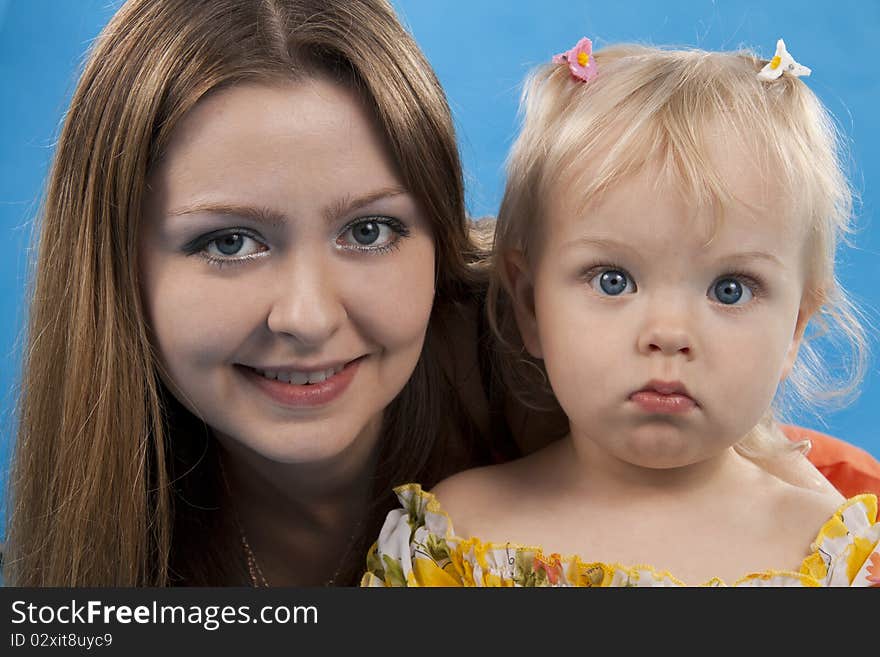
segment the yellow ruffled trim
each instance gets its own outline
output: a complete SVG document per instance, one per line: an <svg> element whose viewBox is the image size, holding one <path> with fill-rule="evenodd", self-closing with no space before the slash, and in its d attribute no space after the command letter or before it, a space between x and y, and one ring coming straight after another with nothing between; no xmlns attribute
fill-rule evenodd
<svg viewBox="0 0 880 657"><path fill-rule="evenodd" d="M827 538L836 538L845 535L848 531L844 522L843 517L844 512L851 507L860 503L864 504L866 508L869 523L874 524L877 522L878 506L878 500L876 495L867 493L863 493L850 498L843 503L829 520L824 523L817 534L816 538L813 542L814 550L821 546Z"/></svg>
<svg viewBox="0 0 880 657"><path fill-rule="evenodd" d="M679 586L689 586L666 570L660 571L648 564L628 566L619 563L585 562L577 555L561 556L555 553L546 556L542 547L513 543L484 542L475 536L467 539L455 535L451 517L445 512L434 494L424 490L419 483L410 483L393 488L394 492L399 496L410 491L424 506L424 512L441 516L446 519L446 540L455 542L449 546L455 552L449 556L459 569L466 586L474 584L473 566L462 554L471 549L476 560L481 553L492 550L507 550L531 552L535 558L545 562L557 558L568 574L576 570L578 577L568 577L569 581L580 581L587 572L601 570L603 574L601 583L582 584L588 586L607 586L616 573L622 573L629 581L638 582L643 572L649 572L657 581L669 581ZM825 568L818 550L826 538L843 536L847 532L843 517L844 512L852 506L863 502L867 510L869 522L873 524L877 522L878 502L876 495L867 493L854 496L841 504L830 519L823 524L811 546L813 552L803 559L799 572L788 570L769 570L747 574L734 582L733 586L756 580L771 580L775 578L785 578L797 581L808 587L820 586L825 574ZM721 577L713 577L697 587L724 587L728 586ZM486 564L477 562L484 570L484 580L487 576ZM501 579L496 575L491 575L491 579Z"/></svg>

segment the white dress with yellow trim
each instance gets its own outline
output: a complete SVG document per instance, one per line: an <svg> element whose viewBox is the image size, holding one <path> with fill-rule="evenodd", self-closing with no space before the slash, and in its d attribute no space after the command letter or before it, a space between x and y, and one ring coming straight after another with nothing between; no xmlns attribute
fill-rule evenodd
<svg viewBox="0 0 880 657"><path fill-rule="evenodd" d="M545 555L540 548L509 544L487 543L475 538L462 538L455 535L451 520L434 496L415 483L394 488L402 507L389 512L378 539L367 556L367 570L362 579L361 586L470 587L521 587L544 586L574 587L617 586L629 587L684 586L683 582L666 571L659 571L649 566L632 566L586 561L577 556L563 557L558 554ZM871 493L849 498L821 528L797 572L772 570L749 574L734 582L731 586L829 586L880 587L880 528L877 497ZM700 586L728 586L721 578L713 578Z"/></svg>

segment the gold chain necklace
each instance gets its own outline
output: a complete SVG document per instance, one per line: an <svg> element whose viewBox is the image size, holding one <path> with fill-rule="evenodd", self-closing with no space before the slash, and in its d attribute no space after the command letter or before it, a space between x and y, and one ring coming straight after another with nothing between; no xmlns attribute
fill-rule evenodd
<svg viewBox="0 0 880 657"><path fill-rule="evenodd" d="M242 546L244 551L247 565L251 581L252 587L257 588L270 586L262 570L248 541L243 528L239 522L236 515L236 523L239 529Z"/></svg>
<svg viewBox="0 0 880 657"><path fill-rule="evenodd" d="M239 519L223 461L221 456L219 459L219 467L224 486L232 513L234 522L238 530L243 551L252 586L253 588L269 587L269 584L262 570L250 545L242 524Z"/></svg>
<svg viewBox="0 0 880 657"><path fill-rule="evenodd" d="M267 588L271 586L264 574L249 543L247 536L242 524L239 519L236 507L234 503L223 463L221 458L220 463L221 473L230 503L230 508L232 509L233 519L238 530L252 587L255 588ZM339 574L342 568L342 562L330 578L326 581L325 586L334 586L336 578Z"/></svg>
<svg viewBox="0 0 880 657"><path fill-rule="evenodd" d="M244 552L252 587L254 588L269 587L271 586L268 582L247 539L246 535L243 528L236 518L236 522L240 533L241 541ZM342 565L340 565L329 579L325 582L324 586L334 586L336 577L339 575Z"/></svg>

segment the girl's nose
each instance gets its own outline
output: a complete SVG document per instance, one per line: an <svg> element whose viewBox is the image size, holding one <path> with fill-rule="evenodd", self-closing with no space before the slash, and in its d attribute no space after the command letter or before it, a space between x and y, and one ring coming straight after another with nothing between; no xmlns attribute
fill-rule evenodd
<svg viewBox="0 0 880 657"><path fill-rule="evenodd" d="M661 327L657 326L640 336L639 345L640 352L648 353L657 352L668 355L681 354L690 357L692 350L692 341L687 331L674 327Z"/></svg>
<svg viewBox="0 0 880 657"><path fill-rule="evenodd" d="M649 355L657 353L670 356L677 355L683 355L689 359L694 356L694 339L692 323L688 309L680 304L669 304L664 302L659 304L661 308L657 309L649 315L638 338L638 348L640 352Z"/></svg>

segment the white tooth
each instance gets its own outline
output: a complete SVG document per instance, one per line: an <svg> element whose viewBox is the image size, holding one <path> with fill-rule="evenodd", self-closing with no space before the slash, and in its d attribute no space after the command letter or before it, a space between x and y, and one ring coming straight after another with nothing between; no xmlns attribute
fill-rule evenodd
<svg viewBox="0 0 880 657"><path fill-rule="evenodd" d="M304 372L298 372L294 371L289 373L290 377L289 382L298 385L305 385L308 381L308 373Z"/></svg>
<svg viewBox="0 0 880 657"><path fill-rule="evenodd" d="M308 374L308 379L309 383L316 383L324 381L326 377L326 371L319 371L317 372L313 372Z"/></svg>
<svg viewBox="0 0 880 657"><path fill-rule="evenodd" d="M333 373L334 375L339 373L340 372L344 369L344 364L338 366L333 369Z"/></svg>
<svg viewBox="0 0 880 657"><path fill-rule="evenodd" d="M274 373L266 371L259 371L261 375L268 379L273 380L274 380L278 378L277 373Z"/></svg>

